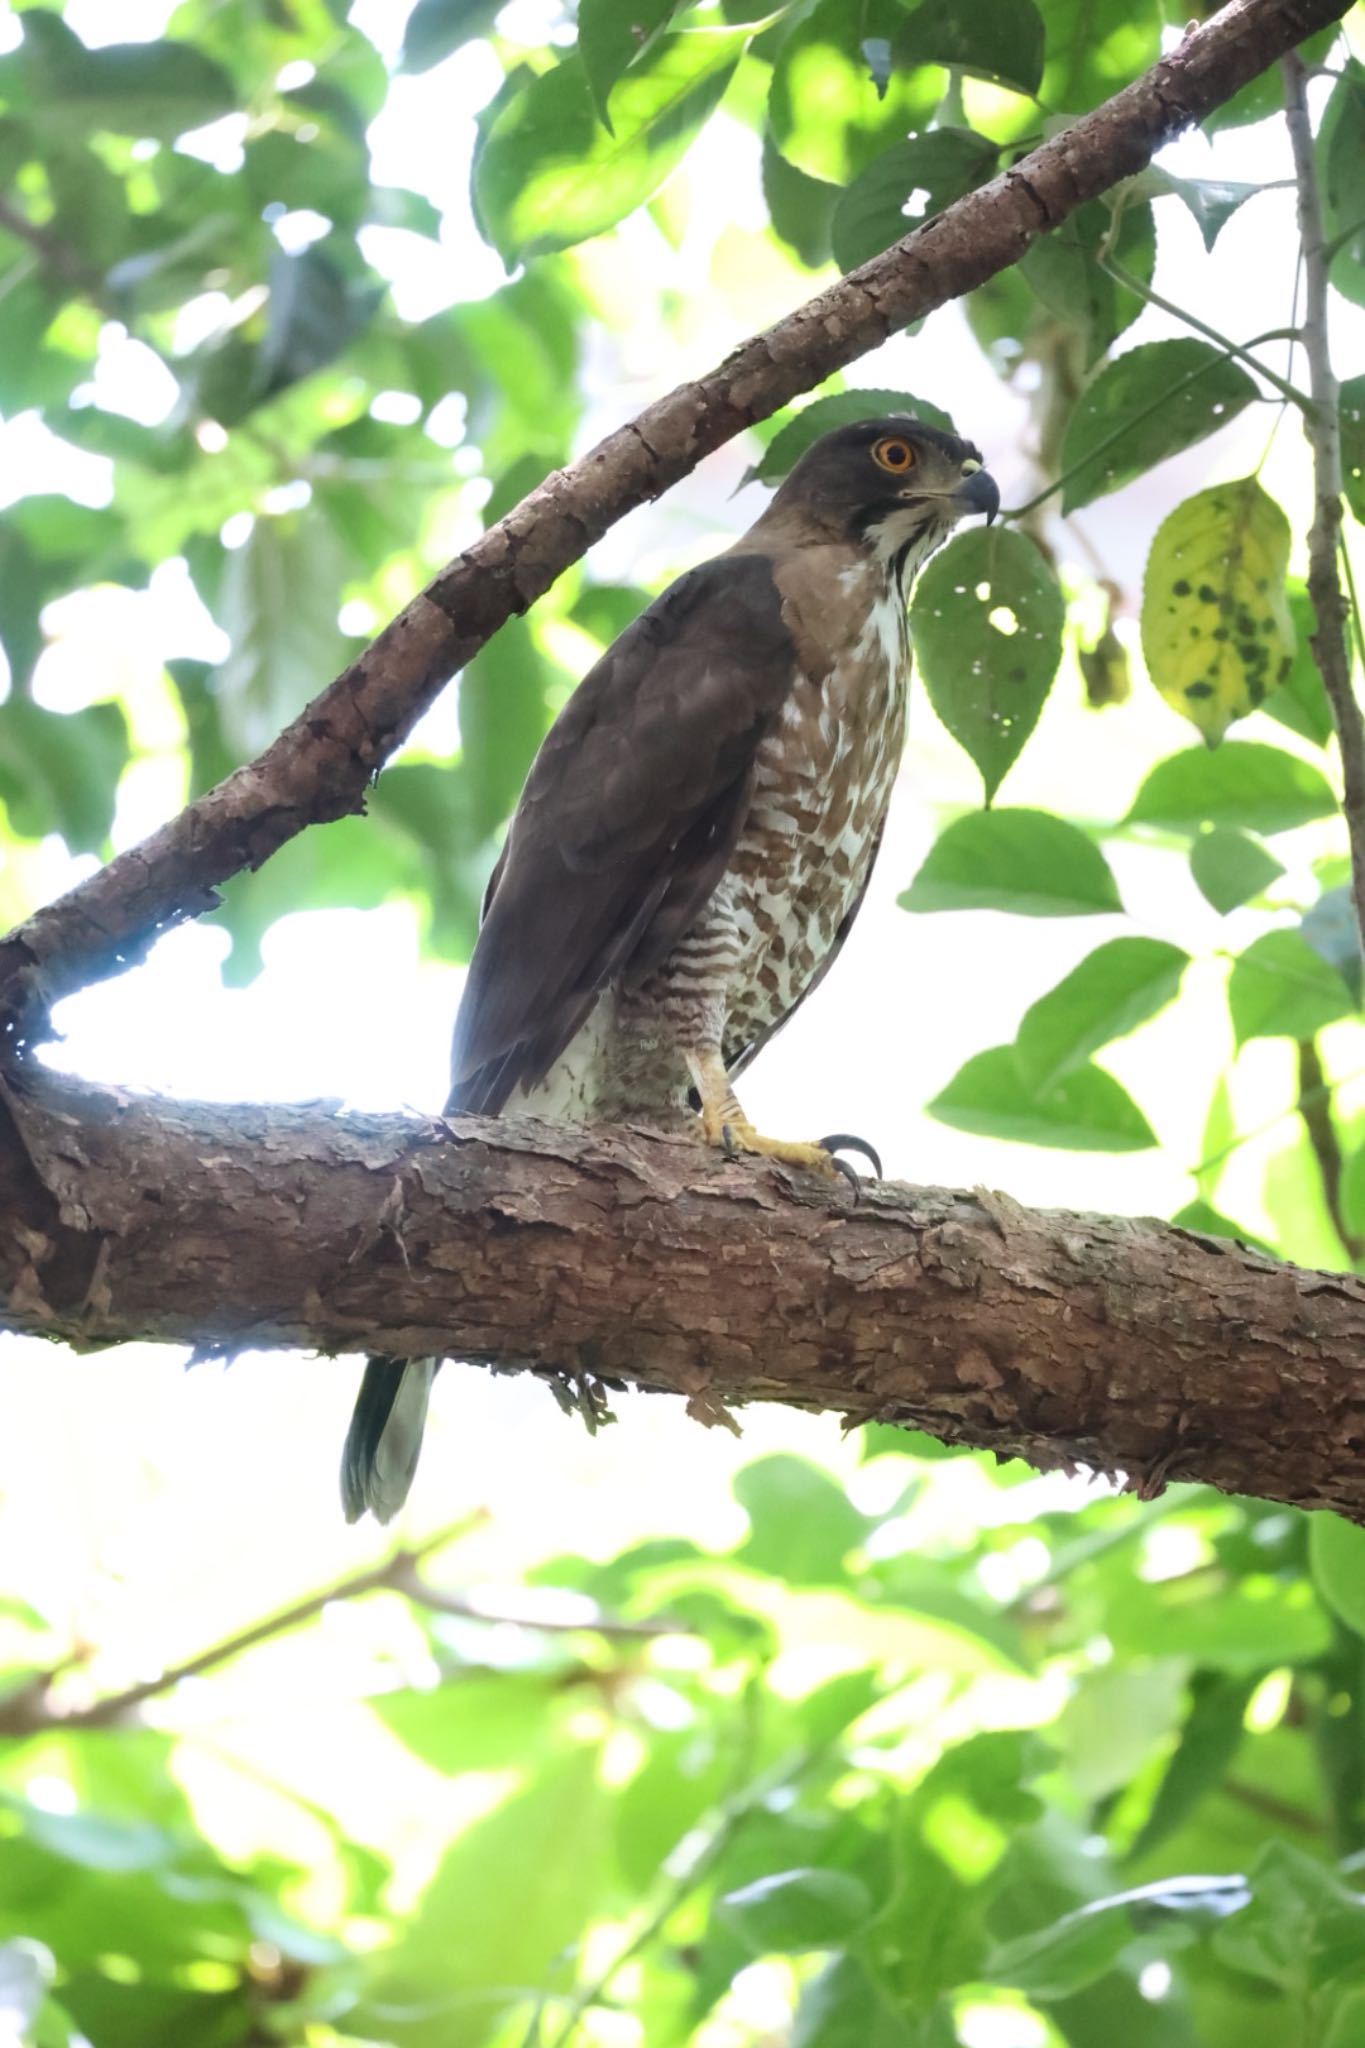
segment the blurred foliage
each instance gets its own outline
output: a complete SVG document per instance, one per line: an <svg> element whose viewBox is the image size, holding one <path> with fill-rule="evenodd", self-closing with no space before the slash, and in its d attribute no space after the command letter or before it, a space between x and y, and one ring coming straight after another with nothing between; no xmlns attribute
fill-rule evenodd
<svg viewBox="0 0 1365 2048"><path fill-rule="evenodd" d="M96 1710L103 1650L19 1598L0 1600L0 2025L38 2048L394 2043L396 2048L749 2048L1355 2048L1365 2029L1365 1535L1341 1523L1186 1489L1152 1505L1076 1496L874 1426L866 1510L819 1468L788 1456L749 1464L736 1483L749 1534L724 1555L658 1529L614 1558L549 1557L533 1575L543 1626L486 1627L461 1599L455 1546L426 1586L335 1590L367 1615L401 1600L418 1649L401 1665L378 1652L340 1743L315 1704L316 1767L264 1791L214 1749L215 1675L113 1718ZM766 261L787 266L793 304L831 261L852 266L1150 64L1185 0L789 0L774 7L584 0L531 43L487 0L417 0L390 69L338 0L182 0L162 38L90 49L52 7L26 6L0 70L0 407L108 466L104 503L31 490L0 516L0 909L31 908L43 841L100 854L154 755L198 793L260 748L444 559L582 444L586 406L613 374L606 275L579 246L633 216L681 250L689 228L675 167L705 165L731 122L761 136ZM1294 1052L1298 1085L1274 1102L1231 1061L1213 1091L1185 1225L1348 1268L1365 1247L1365 1125L1337 1039L1360 1004L1330 718L1308 644L1313 612L1286 565L1303 538L1254 477L1167 503L1143 594L1059 571L1039 502L948 547L921 583L912 620L932 706L981 771L987 807L950 818L901 900L908 911L1125 919L998 1044L974 1051L931 1108L961 1130L1077 1150L1148 1150L1162 1119L1100 1062L1210 969L1124 913L1116 856L1153 848L1225 918L1228 1046L1275 1038ZM973 334L1032 406L1040 489L1079 510L1285 394L1213 333L1111 351L1144 305L1162 208L1188 207L1208 249L1262 186L1152 171L1077 216L967 302ZM376 785L368 815L307 835L224 892L232 977L255 973L262 935L285 910L411 898L436 952L463 957L501 829L539 739L579 672L647 598L580 565L469 666L452 723L427 725ZM505 77L480 118L471 217L511 268L499 289L402 320L388 285L393 236L437 271L468 232L420 192L374 181L370 125L406 82L467 61L476 40ZM1211 742L1254 713L1253 735L1148 761L1126 817L990 806L1078 654L1096 718L1126 698L1138 600L1151 683ZM83 592L143 591L175 560L219 631L220 654L168 661L155 734L145 697L117 674L85 674L80 702L49 702L44 680ZM1319 145L1338 293L1365 303L1359 174L1365 71L1329 34L1311 47L1335 69ZM917 397L838 386L759 430L754 476L775 480L824 426ZM1272 1129L1277 1147L1266 1216L1238 1221L1236 1161ZM1365 379L1343 385L1347 498L1361 515ZM249 1854L193 1792L216 1769L221 1802L265 1800ZM683 361L689 313L683 288L633 312ZM1273 70L1210 121L1211 132L1278 112ZM394 1785L384 1828L348 1822L356 1786ZM279 1632L306 1659L317 1617Z"/></svg>

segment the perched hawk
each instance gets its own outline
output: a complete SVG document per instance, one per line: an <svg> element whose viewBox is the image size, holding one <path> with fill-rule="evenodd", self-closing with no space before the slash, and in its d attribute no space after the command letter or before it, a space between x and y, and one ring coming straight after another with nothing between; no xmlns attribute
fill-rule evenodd
<svg viewBox="0 0 1365 2048"><path fill-rule="evenodd" d="M534 760L486 896L481 928L455 1026L448 1112L695 1127L707 1143L833 1174L838 1144L772 1140L753 1129L734 1096L733 1082L829 969L858 912L876 854L904 741L908 671L906 600L915 571L966 513L996 514L1000 495L975 446L902 415L855 423L824 436L805 454L753 527L725 553L680 578L639 616L580 683ZM370 1510L386 1522L407 1497L437 1361L369 1361L343 1457L342 1492L348 1520Z"/></svg>

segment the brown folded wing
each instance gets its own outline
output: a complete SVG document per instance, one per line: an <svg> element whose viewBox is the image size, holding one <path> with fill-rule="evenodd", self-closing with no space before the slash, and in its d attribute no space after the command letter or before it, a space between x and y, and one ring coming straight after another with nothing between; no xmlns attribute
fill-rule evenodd
<svg viewBox="0 0 1365 2048"><path fill-rule="evenodd" d="M494 876L455 1029L449 1111L497 1114L514 1088L538 1083L578 1031L600 990L612 982L636 983L664 958L695 920L726 870L748 809L757 749L778 716L796 675L796 656L767 557L749 553L725 555L679 579L636 620L586 676L550 731L531 769Z"/></svg>

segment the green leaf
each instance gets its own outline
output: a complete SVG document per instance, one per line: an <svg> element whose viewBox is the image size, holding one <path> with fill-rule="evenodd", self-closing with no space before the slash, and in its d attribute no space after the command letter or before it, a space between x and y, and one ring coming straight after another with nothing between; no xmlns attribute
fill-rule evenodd
<svg viewBox="0 0 1365 2048"><path fill-rule="evenodd" d="M1157 0L1047 0L1045 15L1047 27L1046 65L1041 96L1044 106L1062 113L1079 113L1108 98L1154 62L1159 54L1163 12Z"/></svg>
<svg viewBox="0 0 1365 2048"><path fill-rule="evenodd" d="M1334 286L1357 305L1365 305L1365 204L1362 200L1360 167L1365 158L1365 66L1352 57L1332 92L1322 118L1316 144L1321 180L1325 232L1329 242L1339 241L1341 245L1331 260L1329 275Z"/></svg>
<svg viewBox="0 0 1365 2048"><path fill-rule="evenodd" d="M1262 935L1234 961L1228 985L1228 1000L1238 1047L1257 1037L1310 1038L1327 1024L1352 1013L1356 1008L1349 989L1337 970L1321 957L1296 930L1277 930Z"/></svg>
<svg viewBox="0 0 1365 2048"><path fill-rule="evenodd" d="M613 134L600 127L582 62L572 56L527 84L498 114L475 156L474 191L481 227L509 266L535 255L564 249L607 230L646 202L678 165L721 98L753 29L704 29L663 35L619 81L612 97Z"/></svg>
<svg viewBox="0 0 1365 2048"><path fill-rule="evenodd" d="M1182 1826L1210 1790L1215 1789L1234 1760L1243 1742L1245 1710L1258 1681L1254 1678L1197 1671L1191 1682L1191 1706L1177 1745L1165 1769L1149 1811L1129 1854L1134 1861L1142 1859Z"/></svg>
<svg viewBox="0 0 1365 2048"><path fill-rule="evenodd" d="M359 284L345 279L326 255L314 247L292 256L280 250L272 255L265 335L256 360L254 394L257 399L274 394L331 362L369 325L385 293L383 284Z"/></svg>
<svg viewBox="0 0 1365 2048"><path fill-rule="evenodd" d="M492 860L486 820L495 805L463 767L408 760L386 769L371 794L370 807L376 820L382 820L421 852L421 866L411 877L430 909L429 942L442 957L468 961L477 932L481 903ZM410 863L402 862L405 876Z"/></svg>
<svg viewBox="0 0 1365 2048"><path fill-rule="evenodd" d="M978 1135L1017 1142L1082 1151L1123 1152L1150 1148L1157 1141L1145 1117L1120 1083L1099 1067L1081 1064L1052 1086L1035 1090L1024 1077L1012 1046L997 1046L970 1058L939 1095L926 1105L927 1113L952 1127Z"/></svg>
<svg viewBox="0 0 1365 2048"><path fill-rule="evenodd" d="M129 755L127 728L122 710L114 703L98 703L73 714L56 714L14 693L0 707L0 796L8 810L12 829L18 835L37 840L56 829L73 852L98 852L106 842L113 822L118 780Z"/></svg>
<svg viewBox="0 0 1365 2048"><path fill-rule="evenodd" d="M1213 1946L1223 1961L1299 1996L1340 1976L1358 1973L1365 1950L1365 1897L1345 1886L1330 1869L1286 1842L1272 1842L1261 1850L1248 1874L1252 1900L1215 1932Z"/></svg>
<svg viewBox="0 0 1365 2048"><path fill-rule="evenodd" d="M940 102L945 77L941 69L916 63L912 53L914 20L896 0L863 0L855 10L843 0L817 0L815 7L784 34L776 57L768 106L772 138L785 159L811 177L843 187L886 148L928 125ZM889 68L889 82L880 94L865 47L868 41L888 46L882 55Z"/></svg>
<svg viewBox="0 0 1365 2048"><path fill-rule="evenodd" d="M934 62L991 80L1028 96L1036 93L1043 77L1044 23L1032 0L926 0L912 15L911 32L914 62Z"/></svg>
<svg viewBox="0 0 1365 2048"><path fill-rule="evenodd" d="M1135 291L1118 283L1102 265L1099 257L1113 232L1112 254L1123 269L1144 284L1150 282L1156 257L1150 204L1126 205L1115 231L1108 207L1094 200L1070 216L1059 228L1034 240L1018 266L1043 305L1073 328L1080 337L1085 367L1092 365L1141 311L1143 302Z"/></svg>
<svg viewBox="0 0 1365 2048"><path fill-rule="evenodd" d="M837 1954L803 1987L787 2048L925 2048L923 2033L895 2009L862 1961L850 1954Z"/></svg>
<svg viewBox="0 0 1365 2048"><path fill-rule="evenodd" d="M608 105L612 87L629 65L645 51L677 11L681 0L581 0L578 16L578 50L601 118L609 130L613 127Z"/></svg>
<svg viewBox="0 0 1365 2048"><path fill-rule="evenodd" d="M556 674L539 650L525 619L509 619L462 673L458 692L463 770L469 791L471 819L480 838L487 837L512 813L536 752L550 723L546 694Z"/></svg>
<svg viewBox="0 0 1365 2048"><path fill-rule="evenodd" d="M1321 772L1297 757L1258 742L1230 742L1213 754L1196 746L1160 761L1144 779L1128 815L1128 824L1145 824L1194 835L1207 826L1231 825L1269 834L1292 829L1337 811L1337 800Z"/></svg>
<svg viewBox="0 0 1365 2048"><path fill-rule="evenodd" d="M808 268L816 268L830 259L833 211L840 196L840 187L810 176L787 161L776 148L770 133L765 132L762 147L762 171L763 193L773 232Z"/></svg>
<svg viewBox="0 0 1365 2048"><path fill-rule="evenodd" d="M974 908L1009 911L1028 916L1076 916L1122 911L1116 883L1102 852L1078 828L1047 813L1023 808L972 813L955 821L939 837L908 890L897 899L909 911L928 912Z"/></svg>
<svg viewBox="0 0 1365 2048"><path fill-rule="evenodd" d="M165 1866L173 1860L175 1843L169 1832L144 1821L89 1812L57 1813L27 1805L5 1794L0 1804L9 1814L21 1814L25 1836L64 1861L107 1874L123 1874Z"/></svg>
<svg viewBox="0 0 1365 2048"><path fill-rule="evenodd" d="M834 255L842 270L851 271L900 240L957 198L993 175L1000 155L997 144L962 129L941 128L895 144L869 164L845 190L834 207L831 230Z"/></svg>
<svg viewBox="0 0 1365 2048"><path fill-rule="evenodd" d="M1027 1009L1016 1035L1015 1050L1021 1073L1033 1088L1044 1092L1103 1045L1127 1035L1168 1005L1175 995L1190 956L1165 942L1142 937L1119 937L1097 948L1053 989Z"/></svg>
<svg viewBox="0 0 1365 2048"><path fill-rule="evenodd" d="M526 1988L560 1982L557 1965L603 1906L611 1848L612 1793L602 1782L599 1756L590 1744L560 1747L539 1770L522 1773L516 1790L454 1835L431 1882L401 1923L397 1939L380 1953L358 2006L347 2014L347 2031L376 2042L394 2039L392 2016L397 2008L407 2014L401 2035L405 2048L472 2048L489 2039L501 2018L527 2000Z"/></svg>
<svg viewBox="0 0 1365 2048"><path fill-rule="evenodd" d="M840 1946L872 1917L873 1901L861 1881L838 1870L811 1868L780 1872L720 1897L715 1908L718 1918L734 1932L752 1956L758 1957L775 1953L793 1953Z"/></svg>
<svg viewBox="0 0 1365 2048"><path fill-rule="evenodd" d="M170 141L233 110L238 102L230 74L210 57L186 43L158 39L89 49L55 12L37 6L22 14L23 41L19 49L0 62L0 96L20 105L42 126L83 140L93 129Z"/></svg>
<svg viewBox="0 0 1365 2048"><path fill-rule="evenodd" d="M1214 433L1257 397L1257 388L1247 372L1210 344L1191 338L1142 344L1098 372L1071 413L1059 461L1068 478L1063 495L1064 514L1122 487L1168 457Z"/></svg>
<svg viewBox="0 0 1365 2048"><path fill-rule="evenodd" d="M1063 1916L1049 1926L997 1946L989 1958L988 1973L993 1981L1011 1984L1035 1999L1058 1999L1070 1995L1109 1970L1143 1921L1189 1918L1220 1921L1245 1903L1246 1891L1240 1878L1171 1878L1095 1901Z"/></svg>
<svg viewBox="0 0 1365 2048"><path fill-rule="evenodd" d="M400 63L405 71L420 73L426 71L473 39L487 35L499 10L499 0L418 0L406 22Z"/></svg>
<svg viewBox="0 0 1365 2048"><path fill-rule="evenodd" d="M1212 179L1185 179L1152 165L1147 175L1155 177L1166 192L1180 197L1195 220L1207 251L1212 252L1218 236L1236 211L1249 199L1268 188L1262 184Z"/></svg>
<svg viewBox="0 0 1365 2048"><path fill-rule="evenodd" d="M1309 1518L1309 1559L1315 1586L1327 1604L1354 1633L1365 1638L1365 1529L1334 1513L1322 1510Z"/></svg>
<svg viewBox="0 0 1365 2048"><path fill-rule="evenodd" d="M1253 476L1232 484L1215 486L1185 501L1161 524L1152 546L1145 574L1141 625L1144 654L1153 682L1169 704L1197 726L1211 746L1218 743L1230 723L1260 706L1270 690L1290 675L1296 639L1287 604L1285 582L1291 539L1288 519Z"/></svg>
<svg viewBox="0 0 1365 2048"><path fill-rule="evenodd" d="M951 419L936 406L900 390L858 389L818 398L791 417L767 446L758 462L750 467L742 481L779 482L818 438L837 427L886 414L909 414L948 433L954 431Z"/></svg>
<svg viewBox="0 0 1365 2048"><path fill-rule="evenodd" d="M795 1584L845 1584L845 1560L849 1551L864 1543L871 1525L850 1503L843 1489L818 1467L799 1457L778 1453L746 1466L734 1478L734 1494L750 1521L750 1535L737 1553L739 1563Z"/></svg>
<svg viewBox="0 0 1365 2048"><path fill-rule="evenodd" d="M346 572L340 543L328 525L303 513L278 517L258 516L244 545L227 554L217 616L233 645L213 684L222 730L240 761L253 758L345 664L351 646L337 625L338 596Z"/></svg>
<svg viewBox="0 0 1365 2048"><path fill-rule="evenodd" d="M1343 381L1340 390L1340 416L1345 495L1355 518L1365 524L1365 374Z"/></svg>
<svg viewBox="0 0 1365 2048"><path fill-rule="evenodd" d="M1292 577L1287 586L1289 611L1297 643L1288 677L1266 697L1261 710L1293 732L1321 747L1327 745L1335 735L1335 720L1311 643L1316 625L1316 614L1303 581Z"/></svg>
<svg viewBox="0 0 1365 2048"><path fill-rule="evenodd" d="M1062 1916L1050 1926L1000 1944L988 1956L984 1973L990 1981L1007 1984L1035 1999L1052 2000L1066 1998L1106 1974L1133 1937L1133 1926L1122 1903L1101 1901Z"/></svg>
<svg viewBox="0 0 1365 2048"><path fill-rule="evenodd" d="M1066 606L1057 580L1034 541L1012 528L982 528L956 536L919 577L912 600L910 623L916 657L935 711L981 771L988 806L1038 720L1060 660Z"/></svg>
<svg viewBox="0 0 1365 2048"><path fill-rule="evenodd" d="M1285 869L1259 840L1234 827L1223 827L1197 837L1190 850L1190 870L1198 888L1214 909L1224 915L1262 893Z"/></svg>
<svg viewBox="0 0 1365 2048"><path fill-rule="evenodd" d="M1365 2039L1365 1987L1354 1987L1346 1990L1329 2015L1325 2031L1321 2039L1320 2048L1354 2048Z"/></svg>

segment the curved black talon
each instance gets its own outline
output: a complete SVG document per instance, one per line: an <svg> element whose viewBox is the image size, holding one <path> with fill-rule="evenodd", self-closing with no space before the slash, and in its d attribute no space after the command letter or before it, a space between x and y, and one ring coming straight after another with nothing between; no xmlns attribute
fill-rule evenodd
<svg viewBox="0 0 1365 2048"><path fill-rule="evenodd" d="M884 1177L882 1163L878 1154L871 1144L854 1135L837 1133L818 1140L820 1147L833 1155L842 1149L862 1154L872 1166L874 1177L880 1180ZM846 1168L836 1158L835 1163L841 1171L852 1172Z"/></svg>
<svg viewBox="0 0 1365 2048"><path fill-rule="evenodd" d="M722 1126L721 1135L721 1145L725 1156L728 1160L732 1161L739 1157L739 1149L735 1141L733 1127L727 1123Z"/></svg>

